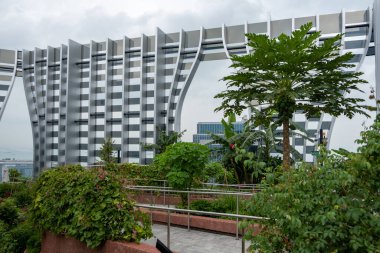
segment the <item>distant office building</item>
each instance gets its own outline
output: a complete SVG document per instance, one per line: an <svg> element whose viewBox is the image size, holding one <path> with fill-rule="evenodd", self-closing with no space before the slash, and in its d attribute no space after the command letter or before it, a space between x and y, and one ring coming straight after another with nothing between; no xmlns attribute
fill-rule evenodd
<svg viewBox="0 0 380 253"><path fill-rule="evenodd" d="M294 122L302 128L305 129L309 128L309 130L306 130L307 136L314 141L307 140L295 134L290 139L290 143L294 149L300 153L302 157L305 162L314 162L313 154L316 149L316 144L324 142L326 145L328 133L327 130L322 130L326 128L320 128L320 131L315 130L312 128L317 128L316 124L319 123L314 119L310 119L309 121L303 122ZM222 137L224 136L224 129L223 125L219 122L198 122L197 125L197 133L193 135L193 143L197 143L202 144L208 146L210 150L216 151L221 148L221 144L211 144L213 140L210 135L213 134L218 135ZM243 132L244 126L244 122L237 122L233 124L234 126L234 131L239 133ZM221 156L215 151L211 156L212 161L220 160ZM274 131L274 135L279 137L282 136L282 130L278 129ZM277 156L281 156L282 155L273 151L272 155ZM315 126L311 126L313 123Z"/></svg>
<svg viewBox="0 0 380 253"><path fill-rule="evenodd" d="M223 125L219 122L201 122L197 123L197 133L193 135L193 142L205 145L212 151L216 151L221 148L221 144L212 144L210 143L214 140L211 138L211 134L219 135L220 137L224 136L224 129ZM235 122L237 123L233 123L235 132L240 133L242 132L244 127L244 123L242 122ZM221 160L221 155L216 152L212 152L211 156L210 157L210 161L217 161Z"/></svg>
<svg viewBox="0 0 380 253"><path fill-rule="evenodd" d="M211 134L222 136L224 135L224 129L223 125L219 122L200 122L198 123L197 124L197 133L193 135L193 142L202 144L207 145L210 147L212 146L209 143L214 139L211 138ZM237 123L233 123L234 127L234 131L240 133L242 132L244 127L244 123L242 122L235 122Z"/></svg>
<svg viewBox="0 0 380 253"><path fill-rule="evenodd" d="M366 55L375 55L375 44L379 44L380 19L377 13L380 6L380 0L375 0L374 10L370 9L358 11L343 11L339 13L290 18L281 20L266 20L254 23L243 23L231 26L224 25L212 28L205 28L167 33L157 28L155 34L133 37L122 37L115 40L107 39L97 42L79 43L71 40L57 47L37 48L26 50L12 50L0 49L0 119L4 110L16 77L22 75L32 129L34 154L34 175L37 176L43 168L66 164L94 164L99 158L99 150L105 137L111 137L120 153L122 162L151 163L155 152L144 149L139 143L154 143L160 130L179 132L183 103L189 87L201 61L212 61L232 58L231 56L248 54L252 51L246 44L246 33L266 34L273 39L283 33L288 34L310 21L313 25L312 32L321 30L321 37L316 43L320 44L339 33L344 33L341 43L341 53L352 52L354 56L349 62L355 66L354 71L358 71ZM332 116L324 114L311 124L307 123L307 130L316 131L321 129L330 131L327 137L329 141L335 120ZM376 65L377 85L377 97L380 97L380 73ZM293 121L309 122L302 113L297 113ZM313 149L314 142L302 142L304 149ZM377 64L380 57L380 50L376 50ZM198 139L207 138L200 133ZM310 159L311 154L307 154L304 159Z"/></svg>
<svg viewBox="0 0 380 253"><path fill-rule="evenodd" d="M7 181L9 180L9 169L13 169L14 168L18 170L21 174L23 177L32 178L33 174L33 161L28 161L8 160L0 160L0 182Z"/></svg>

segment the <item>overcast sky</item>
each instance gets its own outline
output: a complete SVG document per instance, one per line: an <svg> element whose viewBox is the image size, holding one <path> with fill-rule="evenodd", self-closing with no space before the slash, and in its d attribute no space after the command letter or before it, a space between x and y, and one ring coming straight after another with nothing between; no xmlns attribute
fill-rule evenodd
<svg viewBox="0 0 380 253"><path fill-rule="evenodd" d="M153 35L157 26L166 32L175 32L181 29L188 30L197 29L201 26L208 28L220 26L221 24L232 25L254 22L263 21L270 15L273 20L286 18L338 12L342 10L361 10L372 6L372 0L358 0L354 1L342 0L225 0L133 0L107 0L67 0L63 1L45 0L0 0L0 48L13 49L27 49L31 50L35 47L44 48L48 45L59 46L66 43L69 38L82 43L87 43L91 40L103 41L107 38L120 39L125 35L129 37L139 37L142 33ZM220 121L221 115L212 111L220 103L212 98L217 92L223 90L224 86L219 80L228 73L229 61L218 61L216 62L202 62L199 67L186 97L182 114L182 128L187 130L186 141L191 141L197 122L202 121ZM32 159L32 135L24 92L21 79L17 79L15 86L0 124L0 158L9 157L19 159ZM333 132L332 143L333 149L340 146L351 150L355 149L354 140L358 138L364 118L358 117L352 120L338 119ZM370 84L363 88L366 92L363 97L368 98L370 85L374 86L374 57L369 57L364 62L362 70ZM366 120L366 125L370 124L372 120Z"/></svg>

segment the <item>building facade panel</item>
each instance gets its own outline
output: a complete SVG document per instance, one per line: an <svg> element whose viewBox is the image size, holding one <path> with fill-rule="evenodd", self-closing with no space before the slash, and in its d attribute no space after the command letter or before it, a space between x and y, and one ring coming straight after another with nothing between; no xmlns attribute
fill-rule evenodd
<svg viewBox="0 0 380 253"><path fill-rule="evenodd" d="M91 41L87 44L82 44L69 40L67 44L56 48L50 47L44 49L24 50L19 54L15 51L0 50L0 119L16 73L22 74L33 134L34 160L34 172L36 176L43 167L53 167L59 164L76 163L90 165L99 161L98 152L105 137L111 137L115 142L115 147L120 151L122 161L127 162L149 163L154 156L153 152L144 150L140 143L153 143L158 136L158 132L164 130L168 132L181 130L180 122L183 103L192 80L201 61L227 59L234 55L248 54L251 50L247 45L245 33L259 33L275 37L282 33L288 34L308 22L313 22L312 32L322 30L322 37L318 43L322 44L324 40L338 33L345 33L341 43L341 52L351 52L355 55L352 61L357 71L371 46L372 32L372 10L362 11L344 12L332 14L276 20L269 19L263 22L218 27L171 33L166 33L157 28L155 35L142 35L136 39L126 37L116 40L107 39L101 42ZM301 112L294 115L293 121L301 122L305 129L312 134L324 130L329 139L335 119L327 114L308 122ZM293 145L303 150L305 160L313 143L302 141L295 137L292 141Z"/></svg>

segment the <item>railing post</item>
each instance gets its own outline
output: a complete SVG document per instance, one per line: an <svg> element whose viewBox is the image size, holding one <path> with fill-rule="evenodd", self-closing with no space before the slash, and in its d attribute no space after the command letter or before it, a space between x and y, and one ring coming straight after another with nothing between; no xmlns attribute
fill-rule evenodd
<svg viewBox="0 0 380 253"><path fill-rule="evenodd" d="M153 206L153 194L151 189L151 192L150 205ZM151 224L153 224L153 212L151 209L150 213L151 219Z"/></svg>
<svg viewBox="0 0 380 253"><path fill-rule="evenodd" d="M166 205L166 181L164 181L164 192L163 196L164 200L164 205Z"/></svg>
<svg viewBox="0 0 380 253"><path fill-rule="evenodd" d="M239 219L237 216L236 221L236 240L240 239L239 238L239 231L238 227ZM236 213L238 216L239 212L239 196L237 193L236 198Z"/></svg>
<svg viewBox="0 0 380 253"><path fill-rule="evenodd" d="M167 247L170 248L170 222L171 224L170 210L168 210L168 218L167 233Z"/></svg>
<svg viewBox="0 0 380 253"><path fill-rule="evenodd" d="M242 253L245 253L245 245L244 232L244 228L242 231Z"/></svg>
<svg viewBox="0 0 380 253"><path fill-rule="evenodd" d="M188 190L188 194L187 199L188 199L187 208L189 211L190 207L190 190ZM190 212L188 212L188 231L190 231Z"/></svg>

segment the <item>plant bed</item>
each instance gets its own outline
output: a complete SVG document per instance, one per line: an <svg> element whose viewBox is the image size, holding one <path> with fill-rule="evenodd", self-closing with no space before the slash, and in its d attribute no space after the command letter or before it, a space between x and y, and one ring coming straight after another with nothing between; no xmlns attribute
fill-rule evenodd
<svg viewBox="0 0 380 253"><path fill-rule="evenodd" d="M236 220L230 220L208 217L190 215L190 227L204 230L218 232L228 234L236 234ZM176 226L187 227L188 223L188 214L171 213L170 218L171 224ZM154 223L163 223L167 224L168 218L168 213L160 211L153 211L143 210L147 213L152 213L152 219ZM261 230L260 226L258 224L254 224L253 235L257 235ZM242 232L239 228L239 233L241 236Z"/></svg>
<svg viewBox="0 0 380 253"><path fill-rule="evenodd" d="M162 205L178 205L181 203L181 199L179 196L166 194L165 197L162 193L160 194L155 193L151 194L147 193L139 193L131 196L132 199L138 203L145 204L150 204L152 203ZM201 199L212 200L216 198L208 197L206 198L202 196L198 196L194 195L190 197L190 201L199 200Z"/></svg>
<svg viewBox="0 0 380 253"><path fill-rule="evenodd" d="M128 253L160 253L160 251L153 246L147 244L141 243L140 244L133 242L121 242L108 240L101 246L95 249L92 249L86 246L86 244L79 241L73 238L60 235L56 235L50 232L45 232L43 236L42 242L41 253L49 253L53 252L58 253L121 253L119 252Z"/></svg>

